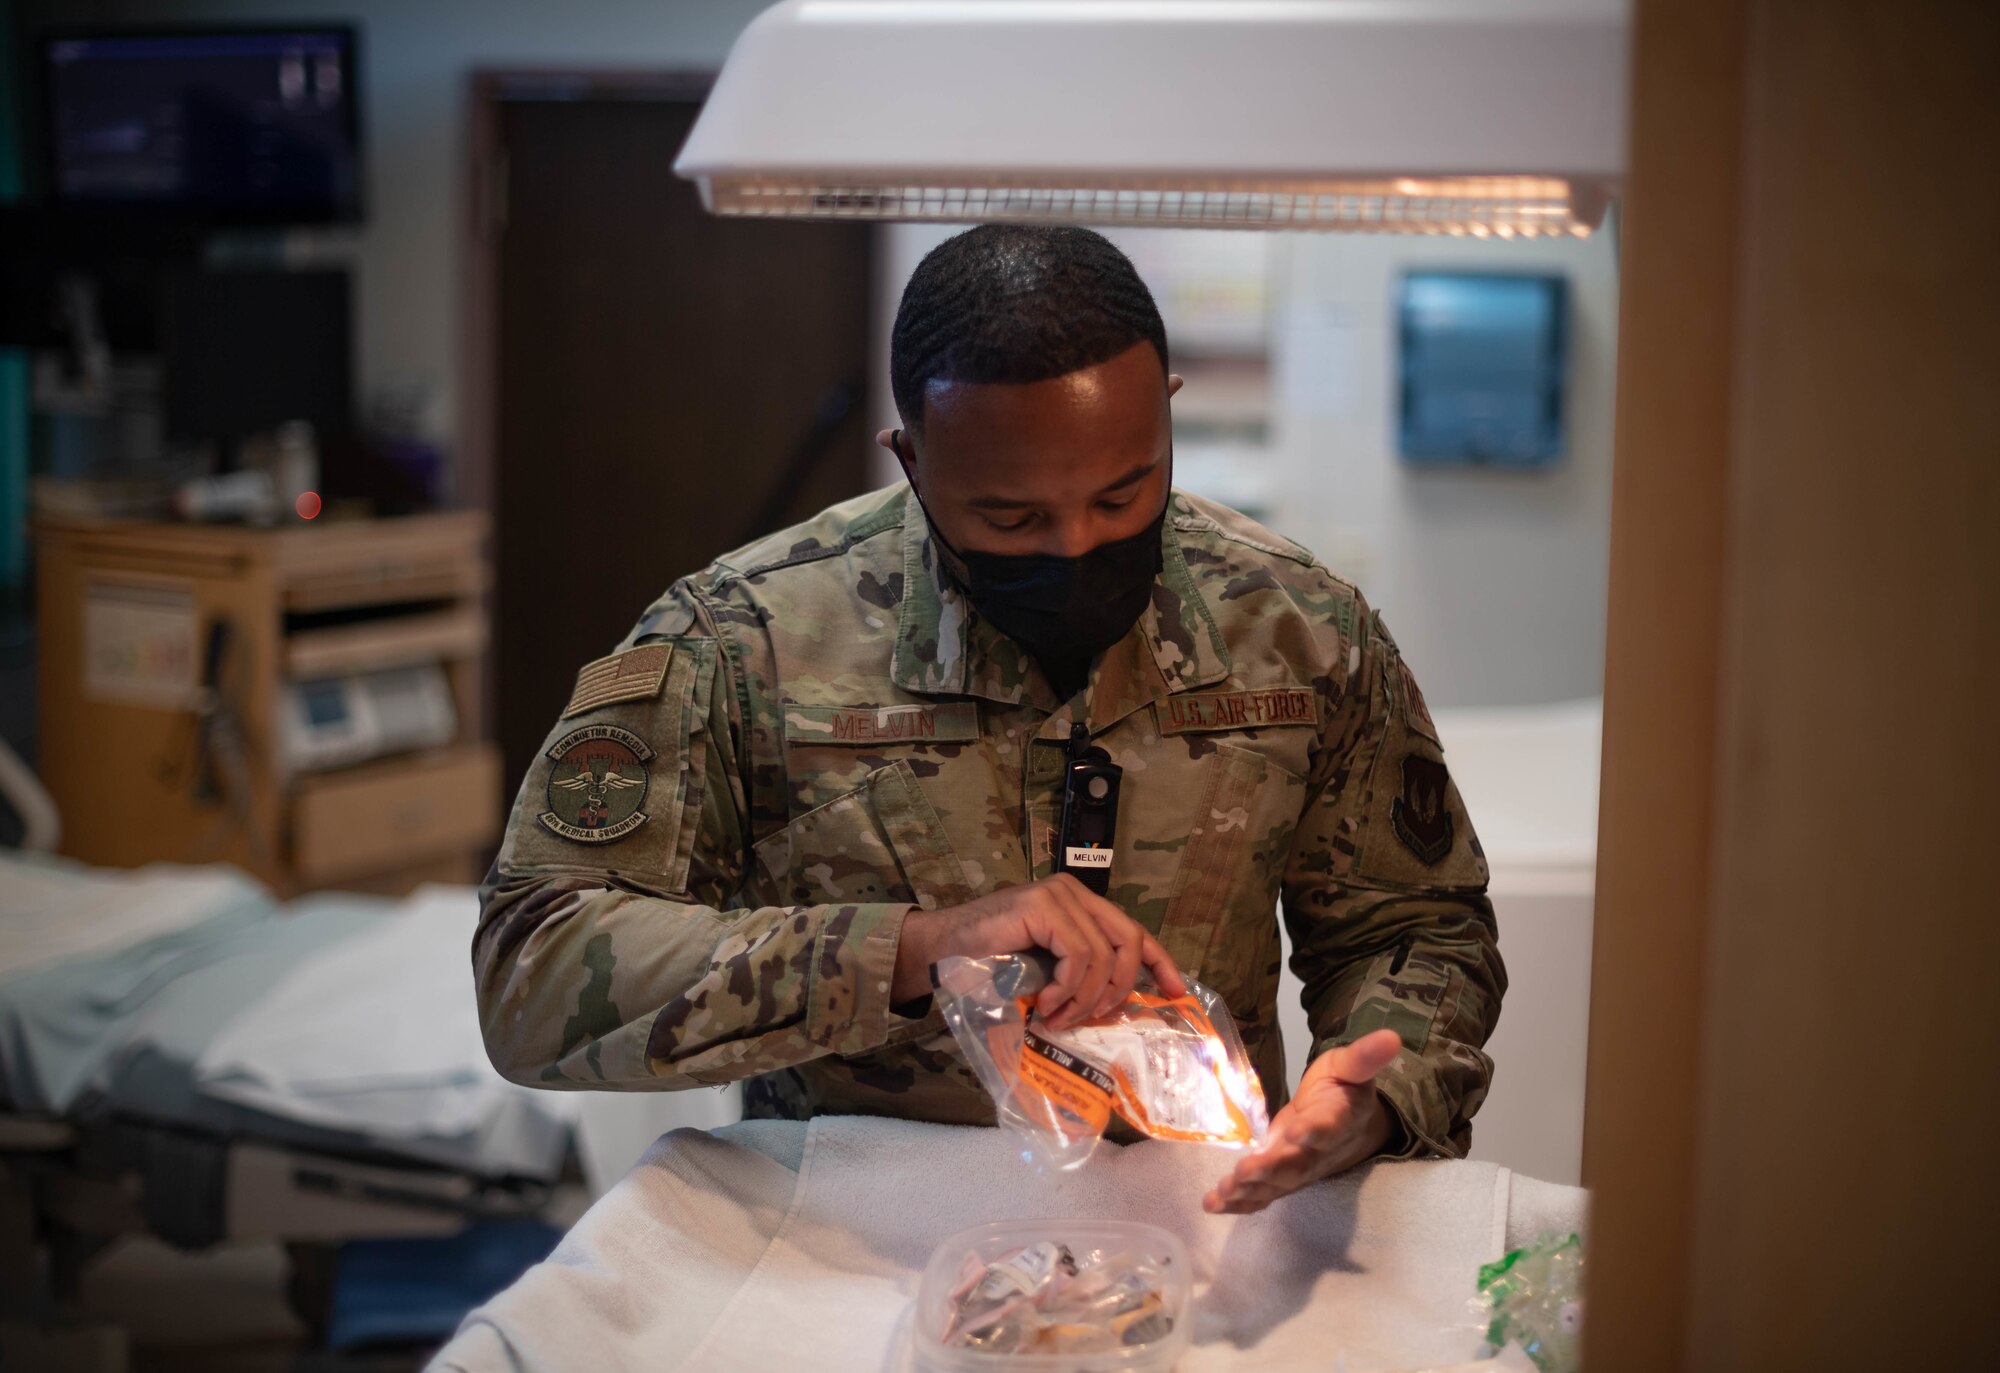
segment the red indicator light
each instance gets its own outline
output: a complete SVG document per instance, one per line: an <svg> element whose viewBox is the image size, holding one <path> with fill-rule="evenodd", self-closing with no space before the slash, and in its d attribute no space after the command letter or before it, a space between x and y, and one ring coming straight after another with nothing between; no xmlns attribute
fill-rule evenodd
<svg viewBox="0 0 2000 1373"><path fill-rule="evenodd" d="M306 491L297 496L295 508L300 517L307 520L313 519L321 512L322 506L321 498L316 492Z"/></svg>

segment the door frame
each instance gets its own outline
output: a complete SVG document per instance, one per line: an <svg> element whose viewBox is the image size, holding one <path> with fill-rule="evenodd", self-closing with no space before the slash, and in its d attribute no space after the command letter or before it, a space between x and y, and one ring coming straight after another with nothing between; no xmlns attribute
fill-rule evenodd
<svg viewBox="0 0 2000 1373"><path fill-rule="evenodd" d="M468 81L466 148L459 220L461 278L455 498L462 505L492 511L497 475L497 399L500 236L506 225L508 172L502 136L503 106L514 103L614 100L700 103L714 85L714 70L614 71L503 68L474 70Z"/></svg>

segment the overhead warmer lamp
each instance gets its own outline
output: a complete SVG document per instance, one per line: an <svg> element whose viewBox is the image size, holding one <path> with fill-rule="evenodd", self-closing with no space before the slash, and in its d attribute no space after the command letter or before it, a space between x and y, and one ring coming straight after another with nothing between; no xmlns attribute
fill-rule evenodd
<svg viewBox="0 0 2000 1373"><path fill-rule="evenodd" d="M717 214L777 218L963 221L1019 220L1174 226L1405 232L1500 237L1584 236L1600 223L1624 167L1628 16L1619 0L794 0L760 14L739 37L675 166Z"/></svg>

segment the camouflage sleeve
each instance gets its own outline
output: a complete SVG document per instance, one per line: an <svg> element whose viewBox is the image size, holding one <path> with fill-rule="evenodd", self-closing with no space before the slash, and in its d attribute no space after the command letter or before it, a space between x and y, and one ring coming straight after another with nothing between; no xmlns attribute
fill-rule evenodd
<svg viewBox="0 0 2000 1373"><path fill-rule="evenodd" d="M522 783L496 863L481 889L481 913L473 950L477 996L488 1054L504 1076L523 1084L561 1088L672 1089L723 1083L832 1053L855 1054L913 1035L926 1024L891 1011L887 996L906 903L734 908L743 881L749 837L741 744L748 698L735 661L699 589L683 581L648 612L616 653L581 670L572 699Z"/></svg>
<svg viewBox="0 0 2000 1373"><path fill-rule="evenodd" d="M1358 643L1347 646L1348 690L1331 720L1288 863L1283 890L1284 913L1313 1036L1312 1056L1385 1026L1401 1034L1405 1050L1376 1083L1403 1128L1391 1154L1463 1156L1470 1143L1470 1120L1487 1092L1493 1066L1482 1050L1496 1020L1506 983L1487 886L1487 865L1457 790L1447 774L1438 737L1417 685L1380 618L1361 608Z"/></svg>

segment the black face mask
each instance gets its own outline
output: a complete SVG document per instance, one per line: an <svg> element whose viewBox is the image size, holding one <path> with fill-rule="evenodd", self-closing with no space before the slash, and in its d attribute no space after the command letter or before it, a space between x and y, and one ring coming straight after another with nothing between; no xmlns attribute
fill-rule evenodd
<svg viewBox="0 0 2000 1373"><path fill-rule="evenodd" d="M1161 533L1165 504L1159 518L1138 534L1100 546L1076 557L956 552L932 528L946 571L957 581L980 614L1034 655L1052 677L1079 676L1096 656L1124 636L1145 610L1162 563Z"/></svg>
<svg viewBox="0 0 2000 1373"><path fill-rule="evenodd" d="M931 535L947 574L959 585L980 615L1035 656L1060 694L1067 697L1080 687L1094 658L1121 638L1143 614L1162 565L1161 537L1167 504L1164 500L1158 517L1142 531L1074 557L961 552L951 547L931 520Z"/></svg>

